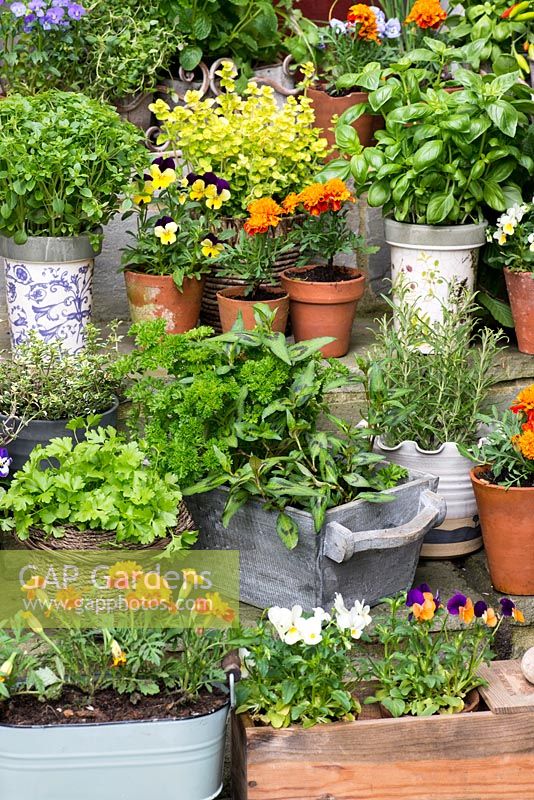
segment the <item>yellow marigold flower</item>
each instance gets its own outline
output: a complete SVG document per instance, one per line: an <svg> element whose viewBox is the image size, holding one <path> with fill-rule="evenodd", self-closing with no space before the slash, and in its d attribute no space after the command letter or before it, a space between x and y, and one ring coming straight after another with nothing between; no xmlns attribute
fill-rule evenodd
<svg viewBox="0 0 534 800"><path fill-rule="evenodd" d="M113 661L112 666L115 668L123 666L127 663L127 659L125 654L118 642L114 638L111 643L111 653Z"/></svg>
<svg viewBox="0 0 534 800"><path fill-rule="evenodd" d="M358 24L359 28L357 34L359 38L369 41L374 41L380 45L380 41L377 22L377 17L370 7L362 3L350 7L347 17L348 22Z"/></svg>
<svg viewBox="0 0 534 800"><path fill-rule="evenodd" d="M407 23L414 22L420 29L434 28L438 28L447 17L445 10L441 6L438 0L416 0L412 8L405 21Z"/></svg>
<svg viewBox="0 0 534 800"><path fill-rule="evenodd" d="M64 610L74 610L80 606L81 596L73 587L67 587L69 588L62 589L57 592L55 598Z"/></svg>
<svg viewBox="0 0 534 800"><path fill-rule="evenodd" d="M33 575L29 581L21 587L21 591L26 592L28 600L33 600L37 595L38 590L44 589L46 585L46 579L43 577L37 575Z"/></svg>
<svg viewBox="0 0 534 800"><path fill-rule="evenodd" d="M108 578L108 589L125 589L130 588L130 585L143 575L143 570L140 565L133 561L127 561L123 562L117 562L109 569Z"/></svg>
<svg viewBox="0 0 534 800"><path fill-rule="evenodd" d="M16 652L13 652L9 657L0 667L0 682L4 683L6 679L12 674L14 661L16 657Z"/></svg>
<svg viewBox="0 0 534 800"><path fill-rule="evenodd" d="M534 460L534 430L528 428L521 433L512 438L513 444L526 459L530 460Z"/></svg>

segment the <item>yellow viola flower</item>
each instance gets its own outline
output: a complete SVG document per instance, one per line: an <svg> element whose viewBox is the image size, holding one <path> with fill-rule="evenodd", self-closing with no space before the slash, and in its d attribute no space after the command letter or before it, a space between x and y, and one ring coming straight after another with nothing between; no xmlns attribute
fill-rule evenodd
<svg viewBox="0 0 534 800"><path fill-rule="evenodd" d="M153 181L145 181L142 191L140 193L133 196L133 201L136 205L147 204L151 202L152 198L155 188Z"/></svg>
<svg viewBox="0 0 534 800"><path fill-rule="evenodd" d="M167 168L162 171L157 164L152 164L149 170L153 187L154 190L165 189L175 182L177 177L175 169Z"/></svg>
<svg viewBox="0 0 534 800"><path fill-rule="evenodd" d="M162 217L156 224L154 228L154 233L163 245L168 245L175 243L177 238L176 233L178 229L178 226L171 217Z"/></svg>
<svg viewBox="0 0 534 800"><path fill-rule="evenodd" d="M224 249L224 245L216 239L215 235L209 234L205 239L201 241L201 251L204 256L208 258L214 258L218 257L222 253Z"/></svg>
<svg viewBox="0 0 534 800"><path fill-rule="evenodd" d="M4 663L0 667L0 682L4 682L12 673L14 661L16 657L16 652L14 651Z"/></svg>
<svg viewBox="0 0 534 800"><path fill-rule="evenodd" d="M193 200L200 200L204 198L206 194L206 185L202 179L198 178L192 184L190 188L190 198Z"/></svg>

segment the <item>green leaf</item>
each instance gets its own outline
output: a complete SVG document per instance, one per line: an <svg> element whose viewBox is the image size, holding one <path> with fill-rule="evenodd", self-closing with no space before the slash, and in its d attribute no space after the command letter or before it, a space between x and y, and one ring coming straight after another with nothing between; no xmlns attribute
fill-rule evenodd
<svg viewBox="0 0 534 800"><path fill-rule="evenodd" d="M299 531L296 522L284 512L280 512L277 518L276 528L279 537L288 550L292 550L297 546L299 537Z"/></svg>
<svg viewBox="0 0 534 800"><path fill-rule="evenodd" d="M368 102L374 112L379 111L393 96L395 92L395 87L390 84L386 84L376 89L377 90L371 93L370 92Z"/></svg>
<svg viewBox="0 0 534 800"><path fill-rule="evenodd" d="M402 699L386 697L381 700L383 706L396 718L401 716L405 713L406 705Z"/></svg>
<svg viewBox="0 0 534 800"><path fill-rule="evenodd" d="M454 206L454 197L452 193L448 194L434 194L429 201L427 207L427 224L436 225L444 221L451 212Z"/></svg>
<svg viewBox="0 0 534 800"><path fill-rule="evenodd" d="M351 125L336 125L335 130L335 141L338 148L349 153L357 153L361 148L360 140L356 131Z"/></svg>
<svg viewBox="0 0 534 800"><path fill-rule="evenodd" d="M349 107L340 115L338 121L335 125L351 125L358 119L366 112L366 103L360 103Z"/></svg>
<svg viewBox="0 0 534 800"><path fill-rule="evenodd" d="M510 137L514 137L516 132L519 116L518 112L511 104L503 100L496 100L488 105L486 109L487 114L499 129L506 135Z"/></svg>
<svg viewBox="0 0 534 800"><path fill-rule="evenodd" d="M339 178L345 181L350 175L350 161L341 158L330 161L326 164L317 175L317 178L322 181L327 181L333 178Z"/></svg>
<svg viewBox="0 0 534 800"><path fill-rule="evenodd" d="M362 185L366 181L368 170L368 165L366 159L363 154L353 155L351 159L350 164L351 173L355 180L357 185Z"/></svg>
<svg viewBox="0 0 534 800"><path fill-rule="evenodd" d="M193 23L192 30L194 36L199 40L206 39L210 35L212 28L212 20L210 15L204 12L200 12L196 17Z"/></svg>
<svg viewBox="0 0 534 800"><path fill-rule="evenodd" d="M189 71L193 71L198 65L202 59L203 54L201 48L197 46L189 45L184 48L180 53L179 59L180 63L184 70Z"/></svg>
<svg viewBox="0 0 534 800"><path fill-rule="evenodd" d="M482 182L483 186L483 194L484 200L489 206L495 210L500 211L506 210L506 203L502 189L495 181L485 180Z"/></svg>
<svg viewBox="0 0 534 800"><path fill-rule="evenodd" d="M510 328L514 328L515 325L510 306L506 303L491 296L484 291L480 291L477 295L477 299L491 314L498 323L504 327Z"/></svg>
<svg viewBox="0 0 534 800"><path fill-rule="evenodd" d="M435 139L425 142L415 153L412 160L413 168L418 172L422 171L434 164L441 158L444 150L444 141Z"/></svg>
<svg viewBox="0 0 534 800"><path fill-rule="evenodd" d="M370 207L378 207L384 205L389 199L391 195L390 182L384 179L373 183L368 191L367 201Z"/></svg>

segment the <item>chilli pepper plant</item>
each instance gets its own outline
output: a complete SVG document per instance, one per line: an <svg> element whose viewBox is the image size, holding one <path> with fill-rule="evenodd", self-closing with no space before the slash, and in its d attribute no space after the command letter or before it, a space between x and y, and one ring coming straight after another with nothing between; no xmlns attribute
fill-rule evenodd
<svg viewBox="0 0 534 800"><path fill-rule="evenodd" d="M492 415L480 417L481 421L489 425L489 432L478 447L465 450L464 454L486 469L480 471L480 477L494 484L507 487L534 487L534 383L520 392L510 409L501 414L494 408Z"/></svg>
<svg viewBox="0 0 534 800"><path fill-rule="evenodd" d="M229 62L224 62L217 72L221 79L222 94L218 97L202 99L197 91L187 92L184 103L172 109L160 99L150 107L162 125L161 142L170 141L174 149L180 150L189 169L199 174L212 171L224 177L232 186L232 198L225 210L227 215L243 217L250 202L261 197L272 197L278 202L289 193L311 182L327 151L327 141L320 137L320 131L313 127L314 116L309 99L289 97L282 109L278 108L272 87L249 83L242 96L236 92L236 68Z"/></svg>
<svg viewBox="0 0 534 800"><path fill-rule="evenodd" d="M252 497L279 511L277 530L284 543L292 549L298 542L298 525L283 509L295 505L312 513L317 532L322 527L327 509L358 498L379 502L393 498L384 491L405 478L406 471L393 465L383 466L380 457L371 451L369 433L329 414L326 393L348 381L348 370L337 362L322 361L319 350L328 340L320 339L288 345L283 334L272 332L273 315L260 305L256 312L257 327L252 331L235 331L210 339L210 328L198 328L182 335L168 336L163 320L135 325L136 349L123 359L124 372L133 376L133 384L128 391L134 409L130 422L135 431L141 417L144 421L144 436L151 450L151 462L162 472L174 472L185 494L204 493L225 484L229 490L223 521L226 526L234 514ZM326 413L335 433L318 430L319 414ZM167 372L165 378L153 374L155 369Z"/></svg>
<svg viewBox="0 0 534 800"><path fill-rule="evenodd" d="M358 681L349 675L353 670L354 645L371 621L368 606L357 600L351 609L347 609L341 595L337 594L331 614L317 607L312 614L305 614L299 605L288 608L272 607L256 628L245 632L239 642L242 667L242 679L237 687L237 713L246 712L255 720L275 728L285 728L296 723L308 728L316 724L340 720L354 720L360 711L360 705L353 693Z"/></svg>
<svg viewBox="0 0 534 800"><path fill-rule="evenodd" d="M190 173L184 178L179 177L174 158L161 156L154 159L142 179L133 187L132 196L123 203L124 218L137 212L137 232L133 235L136 241L122 252L123 268L154 275L172 275L177 288L182 289L184 278L189 277L199 278L210 269L220 256L224 248L222 240L229 234L221 233L220 238L214 234L214 220L220 210L231 198L230 186L227 181L211 172L200 175Z"/></svg>
<svg viewBox="0 0 534 800"><path fill-rule="evenodd" d="M396 718L404 715L427 716L438 713L454 713L463 710L468 692L485 683L477 674L481 665L493 657L491 646L504 617L510 617L519 622L524 622L523 614L509 598L502 598L497 612L482 600L475 602L461 593L456 593L445 603L440 600L438 592L435 596L426 583L406 593L385 601L389 607L388 617L382 622L377 622L375 632L384 649L382 658L368 660L368 677L378 681L379 687L366 702L379 702ZM450 622L458 620L460 628L451 627Z"/></svg>
<svg viewBox="0 0 534 800"><path fill-rule="evenodd" d="M482 222L485 205L498 212L522 201L521 186L534 167L534 160L519 149L518 139L526 133L534 106L529 87L518 82L519 73L481 76L460 67L454 77L461 90L450 94L441 88L428 88L403 105L397 105L398 79L390 78L368 97L373 110L385 113L385 130L376 132L377 146L362 148L355 132L343 121L337 131L336 144L345 157L329 163L323 172L326 177L335 174L343 178L353 175L358 192L367 192L370 206L382 206L384 214L402 222L445 225Z"/></svg>

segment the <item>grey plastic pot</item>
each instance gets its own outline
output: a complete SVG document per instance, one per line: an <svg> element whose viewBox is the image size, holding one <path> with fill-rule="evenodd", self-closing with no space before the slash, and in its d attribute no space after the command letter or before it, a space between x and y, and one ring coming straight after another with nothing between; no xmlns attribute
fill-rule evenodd
<svg viewBox="0 0 534 800"><path fill-rule="evenodd" d="M184 800L212 800L218 796L222 788L226 725L230 703L213 713L187 719L172 720L48 726L16 727L0 725L0 797L5 800L94 800L146 800L150 798L180 798Z"/></svg>
<svg viewBox="0 0 534 800"><path fill-rule="evenodd" d="M69 436L74 439L74 433L66 428L69 419L56 420L34 419L23 427L15 440L8 445L9 456L13 459L11 466L11 473L23 467L34 447L39 444L46 446L53 438ZM113 406L101 414L100 425L116 427L119 401L116 397ZM4 415L0 414L0 423L6 422L9 418ZM83 431L77 431L77 437L80 441L84 437ZM15 419L12 425L17 426L19 421Z"/></svg>
<svg viewBox="0 0 534 800"><path fill-rule="evenodd" d="M29 330L35 330L45 341L60 340L67 351L78 352L85 344L85 328L92 316L92 282L95 257L101 248L93 246L88 235L77 237L30 237L24 245L18 245L10 238L0 236L0 254L5 260L6 294L11 340L14 347L26 339Z"/></svg>
<svg viewBox="0 0 534 800"><path fill-rule="evenodd" d="M318 535L315 531L311 514L289 506L286 511L299 527L299 541L294 550L288 550L278 537L276 530L277 512L268 511L256 500L250 501L235 514L225 530L220 519L229 493L225 487L187 498L187 505L200 531L196 548L240 550L240 596L243 601L262 608L274 605L290 606L296 602L307 608L318 606L330 608L338 591L349 602L363 599L372 604L411 586L425 533L444 519L446 511L445 501L435 493L439 481L433 476L411 471L408 481L388 491L395 500L380 504L357 500L329 510L324 527Z"/></svg>
<svg viewBox="0 0 534 800"><path fill-rule="evenodd" d="M486 223L451 226L437 226L401 223L387 217L384 221L385 239L391 249L391 263L393 295L395 299L395 287L401 284L407 293L406 301L417 305L418 313L432 322L441 322L444 306L448 303L449 287L462 287L472 292L475 286L479 250L485 243Z"/></svg>

